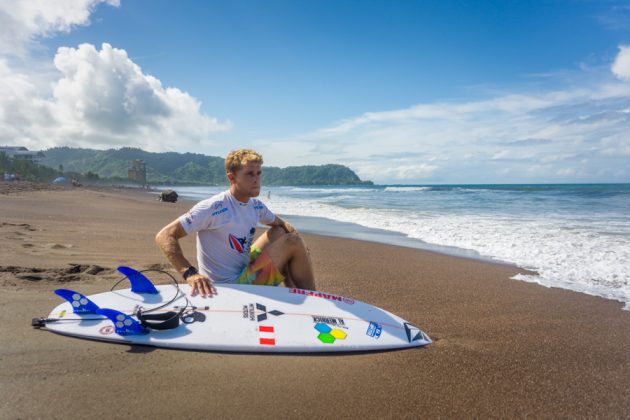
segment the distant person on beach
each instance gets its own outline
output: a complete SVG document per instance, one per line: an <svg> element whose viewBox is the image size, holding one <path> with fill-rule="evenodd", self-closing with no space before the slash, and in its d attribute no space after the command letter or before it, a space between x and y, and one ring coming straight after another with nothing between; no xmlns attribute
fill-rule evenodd
<svg viewBox="0 0 630 420"><path fill-rule="evenodd" d="M246 149L231 151L226 157L225 168L230 185L229 189L197 204L188 212L164 227L156 236L156 242L171 264L184 278L191 287L191 295L211 296L216 292L212 283L233 283L277 286L283 283L288 287L315 290L314 276L308 248L293 226L273 213L256 197L260 194L263 158L257 151ZM178 240L191 233L197 233L197 258L199 269L192 265L184 256ZM255 230L258 222L272 227L254 241Z"/></svg>

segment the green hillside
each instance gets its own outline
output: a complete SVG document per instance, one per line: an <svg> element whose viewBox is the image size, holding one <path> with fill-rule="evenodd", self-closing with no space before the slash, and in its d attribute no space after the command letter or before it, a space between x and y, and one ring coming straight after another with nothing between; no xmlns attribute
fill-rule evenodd
<svg viewBox="0 0 630 420"><path fill-rule="evenodd" d="M40 160L41 164L57 169L61 166L66 171L97 174L101 178L126 179L130 161L138 159L146 163L148 184L189 184L212 185L227 185L224 166L224 158L188 153L183 154L174 152L158 153L147 152L137 148L128 148L100 150L60 147L44 150L45 157ZM371 181L363 181L347 166L330 164L317 166L299 166L283 168L264 166L264 185L330 185L371 184Z"/></svg>

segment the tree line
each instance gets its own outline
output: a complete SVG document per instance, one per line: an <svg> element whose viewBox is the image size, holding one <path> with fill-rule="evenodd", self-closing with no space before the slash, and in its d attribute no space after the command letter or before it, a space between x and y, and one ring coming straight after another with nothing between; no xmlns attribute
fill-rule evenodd
<svg viewBox="0 0 630 420"><path fill-rule="evenodd" d="M100 150L64 147L46 149L40 163L50 168L63 168L67 171L85 174L89 173L101 180L108 179L120 181L126 180L131 160L143 160L146 165L148 184L227 185L223 158L191 153L178 153L174 152L156 153L128 147L118 149ZM338 185L371 184L371 181L363 181L349 168L343 165L329 164L325 165L296 166L283 168L265 166L263 177L265 185L290 185L294 186L315 185Z"/></svg>

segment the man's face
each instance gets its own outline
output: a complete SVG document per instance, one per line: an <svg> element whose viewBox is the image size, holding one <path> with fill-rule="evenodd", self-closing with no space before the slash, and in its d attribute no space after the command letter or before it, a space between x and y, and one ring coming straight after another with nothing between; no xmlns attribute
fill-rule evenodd
<svg viewBox="0 0 630 420"><path fill-rule="evenodd" d="M247 162L245 165L235 172L230 174L233 176L230 179L232 186L237 194L246 197L256 197L260 194L262 170L262 164L255 162Z"/></svg>

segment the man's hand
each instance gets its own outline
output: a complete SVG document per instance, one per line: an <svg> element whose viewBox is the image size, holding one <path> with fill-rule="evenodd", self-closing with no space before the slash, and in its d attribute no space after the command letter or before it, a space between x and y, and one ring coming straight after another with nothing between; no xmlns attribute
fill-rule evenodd
<svg viewBox="0 0 630 420"><path fill-rule="evenodd" d="M296 232L296 230L291 224L284 220L283 219L283 223L282 228L288 233Z"/></svg>
<svg viewBox="0 0 630 420"><path fill-rule="evenodd" d="M207 277L201 274L195 274L188 277L187 282L191 287L191 297L199 294L203 297L211 297L217 293L212 281Z"/></svg>

